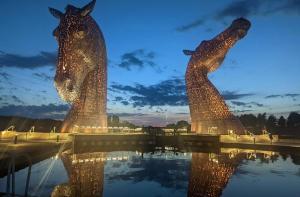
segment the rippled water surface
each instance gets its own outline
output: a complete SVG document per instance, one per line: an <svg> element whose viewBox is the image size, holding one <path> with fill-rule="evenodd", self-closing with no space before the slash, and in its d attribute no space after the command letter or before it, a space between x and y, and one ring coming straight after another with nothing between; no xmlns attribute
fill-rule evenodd
<svg viewBox="0 0 300 197"><path fill-rule="evenodd" d="M63 195L94 196L170 196L174 197L179 196L273 196L297 197L300 193L300 154L283 154L265 151L258 152L254 151L226 150L221 153L203 153L199 152L187 153L159 150L151 153L129 152L112 152L106 153L100 152L73 154L69 150L60 154L34 164L32 167L29 186L29 195L34 196L59 196ZM16 172L16 194L24 194L26 180L28 167ZM2 193L6 191L6 177L0 178L0 189Z"/></svg>

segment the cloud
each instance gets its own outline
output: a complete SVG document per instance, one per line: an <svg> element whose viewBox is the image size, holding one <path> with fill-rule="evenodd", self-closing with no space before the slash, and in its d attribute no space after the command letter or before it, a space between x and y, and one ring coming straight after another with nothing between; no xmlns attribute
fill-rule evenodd
<svg viewBox="0 0 300 197"><path fill-rule="evenodd" d="M185 112L179 112L174 114L183 115L189 115L191 113Z"/></svg>
<svg viewBox="0 0 300 197"><path fill-rule="evenodd" d="M286 94L277 94L269 95L265 97L266 99L279 98L284 98L288 97L293 99L295 101L298 96L299 98L300 94L296 93L288 93Z"/></svg>
<svg viewBox="0 0 300 197"><path fill-rule="evenodd" d="M202 25L206 22L202 19L198 19L194 21L193 22L186 25L181 26L176 28L176 31L179 32L184 32L197 27Z"/></svg>
<svg viewBox="0 0 300 197"><path fill-rule="evenodd" d="M114 92L122 94L130 94L126 104L131 104L135 107L142 107L147 106L151 107L156 106L184 106L188 105L188 100L186 94L186 88L184 78L172 77L171 79L165 80L153 85L146 86L141 84L136 83L136 84L131 86L114 83L109 88ZM221 94L225 100L234 100L246 97L254 95L249 93L247 94L241 94L234 91L225 91Z"/></svg>
<svg viewBox="0 0 300 197"><path fill-rule="evenodd" d="M8 80L10 76L8 73L4 72L0 72L0 75L3 79Z"/></svg>
<svg viewBox="0 0 300 197"><path fill-rule="evenodd" d="M147 52L143 49L139 49L131 52L125 53L121 56L121 63L117 64L120 67L125 69L129 71L134 67L136 67L140 69L142 69L148 66L153 67L151 68L158 67L156 63L153 61L155 57L155 53L151 51L149 52Z"/></svg>
<svg viewBox="0 0 300 197"><path fill-rule="evenodd" d="M131 103L134 107L155 106L163 106L167 105L172 106L182 106L187 105L187 100L185 92L185 87L184 80L177 78L171 78L173 79L166 80L154 85L146 86L140 84L136 84L132 86L116 84L111 85L111 88L115 90L120 91L127 93L133 94L129 99Z"/></svg>
<svg viewBox="0 0 300 197"><path fill-rule="evenodd" d="M2 51L0 51L0 68L3 67L12 67L26 69L34 69L36 68L55 65L56 63L57 52L43 52L43 51L36 55L30 56L23 56L18 54L14 54L6 53Z"/></svg>
<svg viewBox="0 0 300 197"><path fill-rule="evenodd" d="M49 104L47 105L39 105L41 106L33 105L12 105L4 106L0 108L0 114L8 116L13 115L18 116L22 116L34 118L45 118L62 119L65 115L66 113L69 109L69 105L59 104L61 105Z"/></svg>
<svg viewBox="0 0 300 197"><path fill-rule="evenodd" d="M264 12L266 13L263 14L270 14L278 12L282 12L288 14L295 14L300 15L300 0L291 0L281 1L277 0L277 2L281 2L279 4Z"/></svg>
<svg viewBox="0 0 300 197"><path fill-rule="evenodd" d="M188 174L191 163L189 159L160 159L162 158L149 159L150 155L146 155L144 159L140 157L133 156L131 161L127 162L125 167L129 169L126 174L118 172L117 170L112 170L112 173L107 174L107 181L119 181L121 180L126 181L130 181L134 183L137 183L145 181L151 182L159 184L162 188L170 188L176 191L184 191L187 187L189 175ZM109 168L114 166L106 166ZM112 163L107 165L113 165ZM166 169L168 170L161 170Z"/></svg>
<svg viewBox="0 0 300 197"><path fill-rule="evenodd" d="M270 98L274 98L283 97L281 95L269 95L264 98L268 99Z"/></svg>
<svg viewBox="0 0 300 197"><path fill-rule="evenodd" d="M111 113L108 115L115 115L121 117L134 117L139 116L143 116L146 114L140 113Z"/></svg>
<svg viewBox="0 0 300 197"><path fill-rule="evenodd" d="M121 101L122 104L126 106L130 104L128 101Z"/></svg>
<svg viewBox="0 0 300 197"><path fill-rule="evenodd" d="M286 97L289 97L294 98L300 96L300 94L290 93L288 94L283 95Z"/></svg>
<svg viewBox="0 0 300 197"><path fill-rule="evenodd" d="M119 96L116 96L114 100L112 101L120 101L124 100L124 98Z"/></svg>
<svg viewBox="0 0 300 197"><path fill-rule="evenodd" d="M231 103L237 106L247 106L247 103L238 101L231 101Z"/></svg>
<svg viewBox="0 0 300 197"><path fill-rule="evenodd" d="M232 104L237 106L244 107L252 108L253 106L262 107L265 105L255 102L247 102L235 101L231 101Z"/></svg>
<svg viewBox="0 0 300 197"><path fill-rule="evenodd" d="M242 0L240 1L235 1L230 4L222 10L221 9L215 17L215 19L220 20L221 20L227 17L237 18L238 17L246 17L253 16L257 15L264 16L277 13L279 12L287 14L300 14L300 0L287 0L283 1L279 0L268 1L262 0Z"/></svg>
<svg viewBox="0 0 300 197"><path fill-rule="evenodd" d="M179 32L184 32L191 29L196 28L204 24L208 20L214 20L224 22L228 18L233 19L241 17L262 16L266 16L278 13L289 14L293 14L300 15L300 0L283 0L285 1L277 0L268 1L264 0L242 0L238 1L233 1L223 8L215 11L212 15L205 16L199 19L197 19L193 22L186 25L183 25L175 29ZM182 31L180 31L181 29L182 27Z"/></svg>
<svg viewBox="0 0 300 197"><path fill-rule="evenodd" d="M24 103L19 97L18 97L14 95L11 96L11 97L15 103L25 104Z"/></svg>
<svg viewBox="0 0 300 197"><path fill-rule="evenodd" d="M237 18L238 17L248 17L248 16L257 14L259 10L263 3L263 1L257 0L250 0L252 1L247 0L244 0L240 1L235 1L231 3L226 7L218 12L217 13L214 17L217 20L222 20L227 17Z"/></svg>
<svg viewBox="0 0 300 197"><path fill-rule="evenodd" d="M255 102L251 102L250 104L255 105L258 107L263 107L264 105L260 103Z"/></svg>
<svg viewBox="0 0 300 197"><path fill-rule="evenodd" d="M244 97L248 97L253 95L254 94L250 93L241 94L234 91L223 91L221 94L224 99L227 100L234 100L239 99Z"/></svg>
<svg viewBox="0 0 300 197"><path fill-rule="evenodd" d="M43 80L48 81L52 81L53 79L54 78L44 73L33 73L33 75L37 77L42 79Z"/></svg>
<svg viewBox="0 0 300 197"><path fill-rule="evenodd" d="M8 101L12 101L13 103L20 104L24 104L24 100L23 102L18 96L14 95L1 95L3 100ZM18 88L13 87L15 88L11 88L11 90L15 90L14 91Z"/></svg>
<svg viewBox="0 0 300 197"><path fill-rule="evenodd" d="M241 113L250 112L254 110L246 109L244 110L235 110L232 112L237 113Z"/></svg>

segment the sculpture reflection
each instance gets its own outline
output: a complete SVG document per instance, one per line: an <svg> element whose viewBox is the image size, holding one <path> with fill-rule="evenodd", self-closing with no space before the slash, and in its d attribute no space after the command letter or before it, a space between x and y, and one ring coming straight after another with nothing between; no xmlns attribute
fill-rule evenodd
<svg viewBox="0 0 300 197"><path fill-rule="evenodd" d="M217 155L205 153L193 153L192 156L190 175L189 179L188 192L188 197L216 197L221 195L222 191L225 187L229 179L238 165L239 163L236 159L231 161L227 155Z"/></svg>
<svg viewBox="0 0 300 197"><path fill-rule="evenodd" d="M68 183L63 184L56 186L52 193L52 197L61 196L103 196L104 186L104 179L116 182L121 180L137 182L141 183L145 181L149 181L159 183L162 187L185 191L187 185L187 196L192 197L216 197L221 196L229 181L233 174L243 172L239 167L243 160L255 160L259 159L262 163L274 162L279 156L273 152L264 151L233 149L222 149L219 154L211 153L206 153L198 152L192 153L191 163L189 163L189 155L182 160L183 155L179 156L176 154L173 155L176 160L160 160L160 158L152 158L152 153L145 153L147 158L143 158L143 154L135 154L131 152L127 153L121 152L108 153L100 152L90 152L73 154L70 150L62 153L61 158L69 179ZM124 174L123 168L117 165L118 170L113 167L114 162L123 162L118 164L125 166L130 169ZM109 171L104 178L104 168L107 160L108 161L107 168ZM190 168L190 172L188 176L188 169L184 169L185 167Z"/></svg>
<svg viewBox="0 0 300 197"><path fill-rule="evenodd" d="M98 196L98 197L103 195L104 170L106 154L101 152L87 153L77 154L73 154L69 151L62 153L61 158L68 175L69 183L56 186L51 196L55 197L60 196Z"/></svg>
<svg viewBox="0 0 300 197"><path fill-rule="evenodd" d="M192 153L192 157L190 171L188 190L187 196L192 197L217 197L221 196L223 191L227 185L232 175L237 171L240 164L245 160L253 160L260 159L260 162L264 163L275 162L278 158L278 154L271 151L264 151L233 149L223 149L220 154L206 153Z"/></svg>

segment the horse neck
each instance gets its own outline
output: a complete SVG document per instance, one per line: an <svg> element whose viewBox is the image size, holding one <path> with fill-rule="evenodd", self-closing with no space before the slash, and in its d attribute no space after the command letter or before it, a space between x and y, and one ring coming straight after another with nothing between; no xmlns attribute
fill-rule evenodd
<svg viewBox="0 0 300 197"><path fill-rule="evenodd" d="M198 64L194 62L196 61L190 61L188 64L186 72L186 80L193 84L196 84L201 85L202 83L206 83L208 81L207 72L205 67L200 65L196 65Z"/></svg>
<svg viewBox="0 0 300 197"><path fill-rule="evenodd" d="M85 79L81 88L82 93L81 94L79 101L80 105L79 110L86 112L97 113L106 113L106 66L102 66L98 65L95 70L90 71L87 75Z"/></svg>

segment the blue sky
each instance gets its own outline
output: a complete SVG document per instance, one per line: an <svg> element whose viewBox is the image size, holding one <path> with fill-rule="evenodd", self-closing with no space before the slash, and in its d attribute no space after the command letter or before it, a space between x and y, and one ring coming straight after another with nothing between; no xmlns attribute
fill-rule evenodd
<svg viewBox="0 0 300 197"><path fill-rule="evenodd" d="M227 55L225 60L219 69L208 76L224 97L234 114L266 112L277 116L286 115L291 111L300 111L300 55L300 28L299 24L300 14L300 0L271 1L257 0L248 1L244 0L223 1L211 0L191 0L187 1L175 0L147 0L98 0L92 14L104 34L107 46L109 63L108 68L108 113L118 114L124 119L140 124L162 125L182 119L189 120L189 111L185 96L184 75L189 57L183 55L182 50L187 49L193 50L202 40L210 39L223 30L237 17L245 17L251 21L252 25L248 35L234 46ZM59 21L48 12L48 7L52 7L63 11L67 3L82 8L89 0L72 1L58 0L45 0L41 1L33 0L20 1L16 0L2 0L0 4L0 115L19 115L44 118L48 117L62 119L68 107L59 97L53 84L57 43L52 34L53 29L57 26Z"/></svg>

